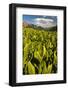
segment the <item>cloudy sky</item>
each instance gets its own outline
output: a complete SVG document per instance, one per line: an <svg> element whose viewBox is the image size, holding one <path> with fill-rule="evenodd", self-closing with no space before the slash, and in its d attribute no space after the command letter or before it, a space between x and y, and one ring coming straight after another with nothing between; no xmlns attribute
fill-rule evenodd
<svg viewBox="0 0 68 90"><path fill-rule="evenodd" d="M31 24L32 24L43 27L44 28L52 27L57 25L57 17L55 16L44 16L32 15L23 15L23 21L28 23Z"/></svg>

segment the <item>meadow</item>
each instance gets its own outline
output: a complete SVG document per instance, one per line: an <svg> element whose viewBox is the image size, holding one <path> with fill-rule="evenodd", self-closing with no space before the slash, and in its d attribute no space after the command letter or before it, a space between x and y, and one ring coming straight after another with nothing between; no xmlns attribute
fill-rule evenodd
<svg viewBox="0 0 68 90"><path fill-rule="evenodd" d="M47 30L41 29L39 31L38 27L37 29L35 29L31 27L24 27L23 31L22 35L23 33L22 42L23 40L22 44L23 42L22 46L23 58L22 65L23 63L22 67L23 65L22 69L23 68L22 70L24 75L39 74L48 74L57 73L57 61L58 63L57 58L57 31L55 30L52 31L51 29L51 31L46 29Z"/></svg>

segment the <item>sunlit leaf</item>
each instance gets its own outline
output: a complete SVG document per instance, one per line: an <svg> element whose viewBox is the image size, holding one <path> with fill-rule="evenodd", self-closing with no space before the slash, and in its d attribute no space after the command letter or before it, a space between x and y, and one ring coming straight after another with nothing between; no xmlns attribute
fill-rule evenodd
<svg viewBox="0 0 68 90"><path fill-rule="evenodd" d="M28 73L31 74L35 74L35 68L29 60L28 65Z"/></svg>
<svg viewBox="0 0 68 90"><path fill-rule="evenodd" d="M51 73L52 69L52 64L48 65L48 73Z"/></svg>
<svg viewBox="0 0 68 90"><path fill-rule="evenodd" d="M34 52L34 56L37 60L38 58L38 60L41 64L42 58L39 53L40 52L36 51Z"/></svg>
<svg viewBox="0 0 68 90"><path fill-rule="evenodd" d="M48 72L48 68L47 70L46 63L44 67L43 66L42 74L47 74Z"/></svg>
<svg viewBox="0 0 68 90"><path fill-rule="evenodd" d="M43 56L46 56L47 52L47 51L44 45L43 46Z"/></svg>

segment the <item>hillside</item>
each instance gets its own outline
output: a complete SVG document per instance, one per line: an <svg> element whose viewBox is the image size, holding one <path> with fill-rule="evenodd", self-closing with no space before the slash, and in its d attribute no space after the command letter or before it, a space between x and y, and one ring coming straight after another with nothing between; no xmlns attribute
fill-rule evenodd
<svg viewBox="0 0 68 90"><path fill-rule="evenodd" d="M23 22L23 26L27 28L29 27L34 29L43 30L41 29L45 30L52 31L57 31L57 26L46 28L39 26L32 24L28 24L27 22Z"/></svg>

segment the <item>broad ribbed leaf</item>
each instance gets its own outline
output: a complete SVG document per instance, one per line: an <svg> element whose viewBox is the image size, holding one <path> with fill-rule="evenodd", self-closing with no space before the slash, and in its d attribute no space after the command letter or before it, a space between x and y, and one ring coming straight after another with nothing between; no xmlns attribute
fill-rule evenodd
<svg viewBox="0 0 68 90"><path fill-rule="evenodd" d="M42 58L39 53L40 52L36 51L34 52L34 56L41 64Z"/></svg>
<svg viewBox="0 0 68 90"><path fill-rule="evenodd" d="M30 42L29 45L27 42L24 48L24 64L26 64L26 59L27 61L28 57L29 46Z"/></svg>
<svg viewBox="0 0 68 90"><path fill-rule="evenodd" d="M43 68L42 74L47 74L48 72L48 70L46 66L46 62L45 65Z"/></svg>
<svg viewBox="0 0 68 90"><path fill-rule="evenodd" d="M46 56L47 55L47 51L44 45L43 48L43 56Z"/></svg>
<svg viewBox="0 0 68 90"><path fill-rule="evenodd" d="M51 73L52 69L52 64L48 65L48 73Z"/></svg>
<svg viewBox="0 0 68 90"><path fill-rule="evenodd" d="M29 60L28 65L28 73L31 74L35 74L35 68Z"/></svg>

